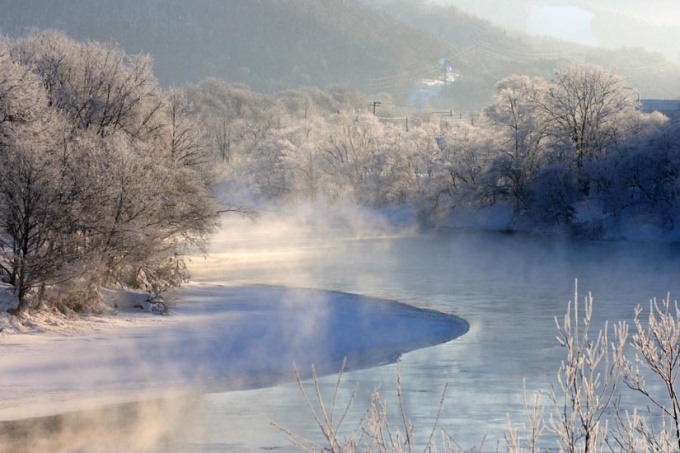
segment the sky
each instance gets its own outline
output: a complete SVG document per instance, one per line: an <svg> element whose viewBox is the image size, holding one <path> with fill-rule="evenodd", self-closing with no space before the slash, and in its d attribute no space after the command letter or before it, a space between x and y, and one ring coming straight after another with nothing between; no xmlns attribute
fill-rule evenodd
<svg viewBox="0 0 680 453"><path fill-rule="evenodd" d="M598 46L599 42L593 35L593 22L594 14L587 9L577 6L573 6L531 5L526 22L526 32L533 36L547 35L574 42L581 44L593 46Z"/></svg>

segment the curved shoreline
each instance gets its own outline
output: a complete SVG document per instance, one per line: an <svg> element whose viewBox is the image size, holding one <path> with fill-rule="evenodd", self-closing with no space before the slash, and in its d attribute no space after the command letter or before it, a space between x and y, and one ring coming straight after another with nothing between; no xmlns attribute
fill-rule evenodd
<svg viewBox="0 0 680 453"><path fill-rule="evenodd" d="M4 383L0 395L0 420L15 420L58 415L67 412L90 410L100 407L181 395L262 388L293 381L293 362L305 377L313 363L318 374L330 374L338 371L344 358L348 357L347 369L367 368L395 362L404 353L450 341L468 332L469 324L459 317L388 300L323 290L267 286L232 287L215 285L192 285L177 292L181 301L175 310L177 314L164 322L141 328L126 328L76 337L49 337L21 349L20 335L0 363Z"/></svg>

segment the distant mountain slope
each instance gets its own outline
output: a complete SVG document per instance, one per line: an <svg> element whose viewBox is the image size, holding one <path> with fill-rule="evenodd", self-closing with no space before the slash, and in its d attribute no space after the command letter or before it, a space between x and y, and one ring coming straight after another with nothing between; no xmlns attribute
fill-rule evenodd
<svg viewBox="0 0 680 453"><path fill-rule="evenodd" d="M571 0L567 2L573 7L580 8L592 14L592 35L603 47L612 49L622 47L644 47L651 51L662 52L667 59L677 62L680 49L680 2L669 0ZM464 11L483 17L504 28L515 31L526 31L527 22L531 15L545 8L564 7L566 2L561 0L427 0L441 4L449 4Z"/></svg>
<svg viewBox="0 0 680 453"><path fill-rule="evenodd" d="M211 77L246 83L255 90L269 92L292 86L310 85L324 87L337 83L351 84L371 95L385 92L400 100L417 100L420 105L476 110L487 103L497 81L513 73L550 77L557 65L575 56L576 60L620 68L645 97L669 97L680 92L680 75L660 56L641 51L601 51L534 39L505 30L453 8L433 5L424 0L19 0L3 2L0 18L0 31L13 35L21 34L26 27L57 28L78 39L116 40L130 53L144 52L154 55L155 73L164 86L181 85ZM427 94L418 99L418 85L424 78L443 82L436 90L420 87Z"/></svg>
<svg viewBox="0 0 680 453"><path fill-rule="evenodd" d="M428 64L447 53L450 45L425 32L397 24L387 15L367 8L355 0L26 0L4 3L0 21L0 30L16 36L29 26L61 29L79 39L114 40L120 43L130 52L145 52L154 55L156 73L163 84L180 84L213 76L250 84L253 88L269 90L292 85L326 85L343 82L366 88L368 79L387 73L398 72L411 65Z"/></svg>
<svg viewBox="0 0 680 453"><path fill-rule="evenodd" d="M458 57L456 63L469 78L475 79L475 84L489 86L492 82L512 73L536 75L550 78L557 65L578 62L602 66L615 69L629 80L632 88L640 91L641 97L654 97L671 98L680 97L680 69L676 63L668 62L661 53L642 49L642 40L637 47L630 47L634 40L622 40L629 45L618 49L605 49L584 46L551 38L532 37L516 31L509 31L484 20L472 16L453 6L443 6L430 0L362 0L367 6L388 14L406 25L431 32L443 40L466 51ZM448 91L460 91L455 97L459 98L467 92L475 91L470 82L461 79L460 83L449 86ZM530 6L529 1L515 2L519 15L526 13ZM507 11L508 6L505 1L496 4L498 10ZM482 6L480 1L479 8L490 8L492 3ZM628 27L629 30L637 32L640 27ZM597 21L604 15L597 15ZM608 24L614 22L610 17Z"/></svg>

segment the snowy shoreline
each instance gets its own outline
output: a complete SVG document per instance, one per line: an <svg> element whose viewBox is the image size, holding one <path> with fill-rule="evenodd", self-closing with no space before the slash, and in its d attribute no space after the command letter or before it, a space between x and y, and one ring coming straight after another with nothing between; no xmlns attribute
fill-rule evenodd
<svg viewBox="0 0 680 453"><path fill-rule="evenodd" d="M4 377L0 390L0 421L17 420L99 408L110 405L195 394L266 387L292 381L294 365L306 376L313 363L319 374L333 373L339 369L344 357L348 357L348 369L366 368L394 362L403 353L449 341L467 332L469 325L465 320L452 315L417 308L397 302L343 293L309 289L263 286L234 287L193 283L177 291L178 303L171 316L124 312L115 317L105 317L86 328L59 334L59 328L43 334L5 334L0 337L0 374Z"/></svg>

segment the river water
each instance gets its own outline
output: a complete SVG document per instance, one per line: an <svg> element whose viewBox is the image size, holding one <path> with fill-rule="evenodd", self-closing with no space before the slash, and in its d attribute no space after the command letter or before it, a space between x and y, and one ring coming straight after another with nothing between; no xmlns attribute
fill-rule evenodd
<svg viewBox="0 0 680 453"><path fill-rule="evenodd" d="M564 352L555 339L555 316L563 317L568 301L573 299L576 279L581 297L591 292L594 299L594 328L600 329L605 321L632 320L635 306L680 293L680 246L665 244L581 241L457 230L422 234L345 234L317 235L298 227L290 229L255 227L234 231L217 242L218 251L206 263L197 258L192 266L198 280L236 284L257 283L311 287L355 293L399 301L460 316L470 323L470 332L452 342L404 354L397 364L346 372L341 385L341 402L355 387L359 390L348 416L347 428L357 423L368 406L373 389L379 386L394 424L400 423L395 381L399 369L405 410L421 443L429 437L444 386L449 383L440 423L462 448L481 447L481 451L500 449L508 415L514 422L522 424L523 380L529 395L540 393L545 404ZM205 395L193 414L194 428L168 441L167 447L184 451L256 451L264 449L294 450L280 431L270 425L270 420L311 439L320 440L320 435L295 384L265 389ZM330 397L337 376L321 378L322 393Z"/></svg>

